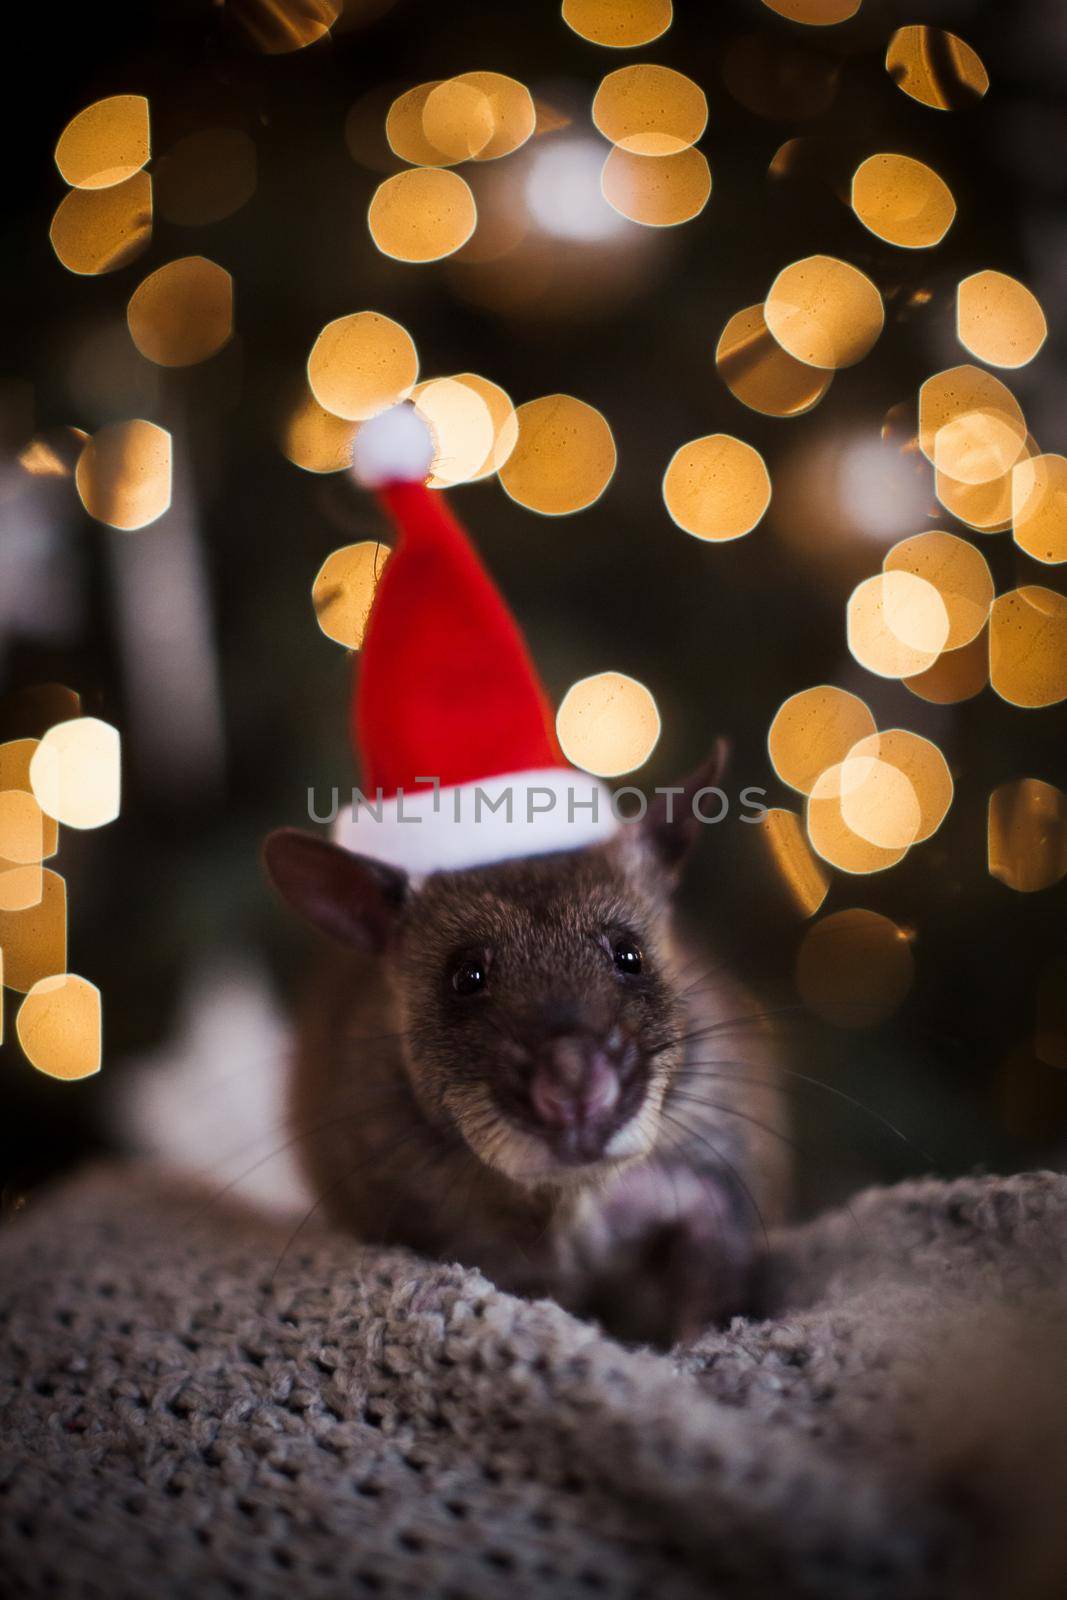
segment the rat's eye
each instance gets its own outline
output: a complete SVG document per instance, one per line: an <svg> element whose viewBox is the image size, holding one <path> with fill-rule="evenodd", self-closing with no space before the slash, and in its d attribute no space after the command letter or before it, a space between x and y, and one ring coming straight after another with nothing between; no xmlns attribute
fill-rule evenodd
<svg viewBox="0 0 1067 1600"><path fill-rule="evenodd" d="M612 947L612 957L615 968L622 976L637 976L642 971L643 961L641 950L633 939L627 936L621 936L614 941Z"/></svg>
<svg viewBox="0 0 1067 1600"><path fill-rule="evenodd" d="M484 990L487 980L487 961L481 955L471 954L459 958L452 967L450 981L454 992L461 997L470 997Z"/></svg>

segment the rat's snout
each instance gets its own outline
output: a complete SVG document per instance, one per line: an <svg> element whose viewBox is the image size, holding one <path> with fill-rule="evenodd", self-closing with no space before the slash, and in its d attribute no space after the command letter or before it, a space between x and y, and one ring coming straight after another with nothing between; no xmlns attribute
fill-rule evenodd
<svg viewBox="0 0 1067 1600"><path fill-rule="evenodd" d="M537 1133L561 1163L576 1165L600 1160L613 1134L636 1112L645 1093L635 1045L614 1027L607 1034L574 1028L545 1035L532 1048L528 1046L497 1087L498 1098L513 1117Z"/></svg>
<svg viewBox="0 0 1067 1600"><path fill-rule="evenodd" d="M536 1116L549 1128L567 1129L584 1127L609 1118L620 1098L620 1085L616 1067L603 1049L580 1037L567 1036L550 1040L535 1068L530 1085L530 1104Z"/></svg>

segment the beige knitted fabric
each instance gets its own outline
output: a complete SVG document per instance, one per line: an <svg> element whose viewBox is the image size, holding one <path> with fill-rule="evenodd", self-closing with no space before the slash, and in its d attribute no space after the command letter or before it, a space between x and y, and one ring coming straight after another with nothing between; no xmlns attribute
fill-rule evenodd
<svg viewBox="0 0 1067 1600"><path fill-rule="evenodd" d="M1004 1302L1043 1304L1063 1269L1067 1181L1052 1175L909 1185L863 1195L848 1209L776 1239L772 1278L783 1308L773 1321L736 1324L671 1357L623 1349L548 1302L528 1304L497 1291L477 1273L370 1248L310 1224L286 1250L292 1227L227 1205L150 1169L122 1168L91 1172L35 1203L0 1232L0 1591L4 1596L187 1597L419 1596L431 1600L572 1596L598 1600L710 1596L937 1597L994 1593L993 1561L982 1546L989 1519L978 1488L964 1481L938 1413L961 1364L943 1359L957 1332L995 1326ZM1010 1596L1047 1592L1017 1566Z"/></svg>

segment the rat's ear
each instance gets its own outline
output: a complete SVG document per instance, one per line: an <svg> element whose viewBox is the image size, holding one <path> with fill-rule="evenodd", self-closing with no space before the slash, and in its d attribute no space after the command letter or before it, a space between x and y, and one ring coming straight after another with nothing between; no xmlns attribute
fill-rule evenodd
<svg viewBox="0 0 1067 1600"><path fill-rule="evenodd" d="M645 816L641 823L642 834L663 866L673 871L678 870L696 840L701 823L694 811L693 800L702 790L716 788L724 773L729 757L729 741L720 737L715 743L707 759L685 780L665 793L657 793L651 799ZM714 801L709 809L714 810Z"/></svg>
<svg viewBox="0 0 1067 1600"><path fill-rule="evenodd" d="M273 831L264 842L263 857L268 874L279 893L291 906L327 935L364 953L382 950L407 892L407 877L402 871L366 857L356 855L327 840L291 827Z"/></svg>

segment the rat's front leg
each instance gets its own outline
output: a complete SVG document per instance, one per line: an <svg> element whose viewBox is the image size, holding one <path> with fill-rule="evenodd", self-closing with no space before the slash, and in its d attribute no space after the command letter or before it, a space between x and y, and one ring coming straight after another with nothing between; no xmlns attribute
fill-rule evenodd
<svg viewBox="0 0 1067 1600"><path fill-rule="evenodd" d="M755 1310L755 1288L762 1236L756 1217L746 1215L726 1176L668 1163L648 1162L620 1172L602 1191L581 1195L559 1228L557 1243L564 1298L577 1313L595 1318L614 1336L626 1342L649 1343L665 1347L693 1339L707 1327Z"/></svg>

